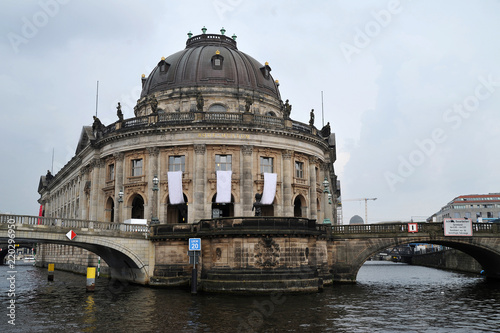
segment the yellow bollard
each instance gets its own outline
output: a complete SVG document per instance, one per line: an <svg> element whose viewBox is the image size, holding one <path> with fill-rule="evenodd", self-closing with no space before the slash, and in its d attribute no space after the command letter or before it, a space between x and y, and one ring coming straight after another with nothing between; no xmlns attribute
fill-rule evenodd
<svg viewBox="0 0 500 333"><path fill-rule="evenodd" d="M96 268L94 267L88 267L87 270L87 274L86 291L89 292L93 292L95 289L95 284Z"/></svg>
<svg viewBox="0 0 500 333"><path fill-rule="evenodd" d="M53 281L54 279L54 264L52 263L53 264L48 264L48 281Z"/></svg>

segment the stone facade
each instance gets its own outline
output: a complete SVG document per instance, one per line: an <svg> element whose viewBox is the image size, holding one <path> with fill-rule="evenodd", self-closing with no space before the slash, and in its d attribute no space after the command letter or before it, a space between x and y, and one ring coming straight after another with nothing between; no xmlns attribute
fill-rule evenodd
<svg viewBox="0 0 500 333"><path fill-rule="evenodd" d="M277 82L272 79L269 64L262 65L236 48L236 42L224 35L204 35L188 38L186 49L161 60L149 76L142 78L143 90L134 110L135 117L104 126L96 119L92 127L86 125L82 130L75 157L55 175L41 176L39 191L45 216L67 218L76 218L121 223L130 219L145 219L150 225L158 221L160 225L193 224L205 219L225 217L252 217L255 194L262 193L264 185L263 171L278 174L274 204L262 207L262 216L295 217L336 223L337 181L333 166L336 158L334 135L324 129L320 131L312 124L303 124L290 119L291 105L281 100ZM227 267L256 269L258 260L248 254L256 251L265 237L251 240L231 239L230 251L224 244L211 240L210 256L217 259L212 262L215 268L227 258ZM324 257L316 263L316 253L325 253L324 245L309 244L308 240L293 240L282 238L273 240L282 251L276 262L277 267L299 267L298 262L311 260L297 254L308 249L314 265L324 266ZM185 253L184 245L157 242L155 253L155 276L160 278L175 271ZM216 170L231 170L231 204L215 204L217 189ZM170 204L167 172L182 170L182 190L187 206ZM334 198L330 204L324 186L326 179ZM152 185L155 176L159 179L158 190Z"/></svg>

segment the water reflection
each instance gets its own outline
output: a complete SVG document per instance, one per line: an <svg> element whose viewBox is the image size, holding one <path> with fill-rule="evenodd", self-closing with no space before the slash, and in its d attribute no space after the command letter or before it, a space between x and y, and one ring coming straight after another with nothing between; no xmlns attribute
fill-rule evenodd
<svg viewBox="0 0 500 333"><path fill-rule="evenodd" d="M55 271L55 282L48 282L45 270L32 267L19 268L17 291L17 318L15 327L10 327L5 320L0 323L0 332L27 332L31 331L72 332L298 332L444 332L495 331L500 325L500 313L496 310L500 300L500 285L487 283L480 277L441 271L427 268L390 263L369 263L360 269L357 285L337 285L327 288L321 293L303 295L281 294L255 296L212 294L190 295L188 290L155 289L97 279L95 293L85 292L86 276ZM6 290L6 269L0 267L0 289ZM0 300L4 305L8 301L6 293L0 293Z"/></svg>

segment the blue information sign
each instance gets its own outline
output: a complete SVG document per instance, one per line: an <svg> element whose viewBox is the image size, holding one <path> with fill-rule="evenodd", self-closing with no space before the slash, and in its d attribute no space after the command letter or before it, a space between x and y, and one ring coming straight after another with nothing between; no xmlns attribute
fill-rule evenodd
<svg viewBox="0 0 500 333"><path fill-rule="evenodd" d="M199 238L189 238L189 251L201 251L201 239Z"/></svg>

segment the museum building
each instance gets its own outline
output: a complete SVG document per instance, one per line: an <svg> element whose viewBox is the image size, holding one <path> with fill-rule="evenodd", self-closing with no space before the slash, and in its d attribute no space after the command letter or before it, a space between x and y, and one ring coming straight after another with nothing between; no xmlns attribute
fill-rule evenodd
<svg viewBox="0 0 500 333"><path fill-rule="evenodd" d="M263 217L287 217L314 220L317 224L336 223L337 199L340 195L333 165L336 159L335 136L330 131L329 123L319 129L315 126L314 110L292 110L289 100L283 101L279 91L279 82L272 77L269 63L262 64L237 48L236 36L226 36L223 29L220 34L207 34L204 28L203 33L194 37L189 32L185 49L160 60L148 76L142 75L142 92L134 109L135 117L124 120L119 103L117 107L117 121L105 126L95 117L92 126L83 126L74 157L55 175L48 174L41 177L38 190L44 216L62 218L124 223L146 223L150 226L193 224L212 219ZM162 246L172 246L160 236L155 244L157 251L155 276L167 276L158 268L170 265L168 258L160 259ZM299 112L310 114L309 124L296 121L290 117ZM227 245L228 256L234 259L233 248ZM328 260L325 256L321 261L326 273ZM326 253L326 243L322 243L321 253ZM260 242L256 237L252 249ZM285 267L279 260L277 266ZM231 266L231 259L225 266ZM312 241L304 239L305 244Z"/></svg>

